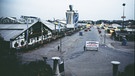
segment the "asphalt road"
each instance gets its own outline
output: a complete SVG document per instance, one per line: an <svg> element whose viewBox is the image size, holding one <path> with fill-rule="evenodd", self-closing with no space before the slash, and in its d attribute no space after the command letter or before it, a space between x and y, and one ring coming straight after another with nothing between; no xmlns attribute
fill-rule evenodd
<svg viewBox="0 0 135 76"><path fill-rule="evenodd" d="M125 66L129 64L134 62L134 54L132 53L123 52L118 50L113 49L106 46L102 45L99 46L99 51L84 51L83 46L85 45L85 41L90 40L97 40L100 42L102 42L102 40L99 35L97 30L96 27L92 27L90 31L85 32L84 30L80 30L83 32L83 36L79 36L79 33L74 34L71 36L67 36L61 39L62 44L62 48L61 52L59 51L58 51L57 47L60 43L60 41L59 39L57 40L44 45L44 46L41 47L33 50L26 53L20 54L21 58L22 56L22 61L24 62L38 60L43 59L41 58L45 56L49 59L54 56L59 56L63 57L63 58L65 62L65 75L68 76L112 76L112 66L111 61L120 61L121 64L119 66L119 71L123 71Z"/></svg>

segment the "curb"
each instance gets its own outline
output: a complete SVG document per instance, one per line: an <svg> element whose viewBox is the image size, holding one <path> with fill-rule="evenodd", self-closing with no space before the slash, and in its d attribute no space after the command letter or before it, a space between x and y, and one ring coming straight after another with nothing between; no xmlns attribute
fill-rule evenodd
<svg viewBox="0 0 135 76"><path fill-rule="evenodd" d="M111 45L111 43L105 45L108 46L110 48L116 49Z"/></svg>

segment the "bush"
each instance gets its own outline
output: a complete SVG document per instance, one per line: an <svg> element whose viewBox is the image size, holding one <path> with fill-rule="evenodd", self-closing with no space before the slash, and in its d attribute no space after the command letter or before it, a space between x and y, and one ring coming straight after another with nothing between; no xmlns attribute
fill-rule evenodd
<svg viewBox="0 0 135 76"><path fill-rule="evenodd" d="M135 76L134 71L135 66L134 65L135 63L131 64L130 64L125 67L124 72L119 72L119 75L117 76Z"/></svg>
<svg viewBox="0 0 135 76"><path fill-rule="evenodd" d="M12 56L8 56L2 57L0 59L0 76L52 76L52 67L51 69L50 65L47 64L43 61L35 61L25 64L21 64L17 58L17 56L13 55Z"/></svg>

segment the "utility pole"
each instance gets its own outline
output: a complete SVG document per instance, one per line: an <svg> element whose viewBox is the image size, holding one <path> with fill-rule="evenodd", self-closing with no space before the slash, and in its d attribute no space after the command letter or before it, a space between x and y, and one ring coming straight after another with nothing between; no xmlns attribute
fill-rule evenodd
<svg viewBox="0 0 135 76"><path fill-rule="evenodd" d="M62 52L62 41L60 37L60 52Z"/></svg>
<svg viewBox="0 0 135 76"><path fill-rule="evenodd" d="M62 41L60 37L60 53L62 50ZM60 23L58 23L59 31L59 36L60 34L61 30L60 26L61 28Z"/></svg>
<svg viewBox="0 0 135 76"><path fill-rule="evenodd" d="M104 46L106 43L106 30L104 30Z"/></svg>
<svg viewBox="0 0 135 76"><path fill-rule="evenodd" d="M124 25L124 18L126 18L126 16L124 16L125 12L125 5L127 4L124 3L122 4L123 8L123 16L121 18L123 19L122 24L122 26L123 30L125 26Z"/></svg>
<svg viewBox="0 0 135 76"><path fill-rule="evenodd" d="M26 49L28 49L28 18L26 18L26 24L27 26L26 35L27 33L26 38Z"/></svg>

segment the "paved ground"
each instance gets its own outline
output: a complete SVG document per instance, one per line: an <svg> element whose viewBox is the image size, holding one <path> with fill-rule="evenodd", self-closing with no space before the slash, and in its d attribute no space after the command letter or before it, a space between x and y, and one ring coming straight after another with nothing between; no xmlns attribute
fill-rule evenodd
<svg viewBox="0 0 135 76"><path fill-rule="evenodd" d="M79 58L72 59L65 63L69 64L67 65L65 65L67 69L66 70L66 76L90 76L88 75L93 76L111 76L112 72L111 68L112 68L111 64L109 64L110 60L116 60L121 62L121 64L119 68L119 71L123 71L123 70L127 64L130 64L125 62L129 62L132 61L132 58L128 58L129 53L130 54L134 54L134 42L129 42L128 41L127 46L121 46L121 42L112 40L111 38L110 40L110 34L106 34L105 44L106 44L104 47L104 39L103 34L102 36L103 38L99 38L100 44L100 50L97 52L93 51L95 52L83 52L83 54L79 56L77 57ZM91 66L83 66L85 65L93 65ZM105 47L110 47L106 49L105 48ZM73 63L76 61L78 63ZM95 66L92 64L96 64L96 66ZM96 59L97 61L97 62L95 61ZM70 66L67 66L69 65L71 65ZM100 35L98 36L100 37ZM67 67L71 67L69 68ZM125 55L122 55L123 54ZM102 63L103 62L105 63ZM84 70L81 70L82 69Z"/></svg>
<svg viewBox="0 0 135 76"><path fill-rule="evenodd" d="M134 53L134 44L133 42L129 42L128 41L127 46L121 46L121 42L117 41L114 41L110 39L110 35L108 34L106 34L106 40L105 42L106 46L100 47L100 51L98 52L93 51L91 52L84 52L82 47L80 47L80 44L84 45L83 44L83 40L87 39L90 36L88 35L92 32L85 32L84 36L78 36L78 33L74 35L70 36L67 36L63 38L62 39L63 44L62 45L62 49L63 49L61 53L64 55L66 72L66 76L89 76L89 72L91 75L92 76L97 76L93 74L95 73L93 72L98 71L98 75L103 76L110 76L111 72L112 72L111 69L112 67L110 63L110 60L122 60L119 62L124 63L120 65L123 66L124 66L129 63L125 63L125 60L130 61L132 61L132 57L131 59L127 57L130 54L120 52L118 51L122 51L130 53ZM21 54L23 62L28 61L32 61L36 60L43 59L42 57L47 56L50 60L52 56L61 56L61 55L57 48L60 42L60 40L56 40L56 41L46 44L43 46L37 49L35 49L26 53L22 54ZM96 64L98 65L94 66L86 66L89 65L94 65L92 64ZM104 62L106 63L97 64L98 62ZM104 39L100 39L100 42L101 40L104 44ZM102 67L103 66L110 66L108 67L104 67L104 71ZM106 47L110 47L109 48L105 49ZM76 48L77 48L77 50L73 50ZM73 45L76 43L76 46ZM121 55L121 53L124 54L124 55ZM83 66L79 66L79 64L81 65ZM81 68L85 68L84 70ZM80 39L81 41L77 40ZM125 54L127 56L124 56ZM77 64L75 63L78 62ZM101 73L102 70L102 75ZM94 34L96 34L95 32ZM124 61L123 59L124 57ZM106 72L107 70L107 74ZM98 32L97 33L98 35ZM94 35L93 36L94 38ZM112 49L109 49L110 48ZM112 50L113 49L115 50ZM113 51L110 51L111 50ZM96 60L98 61L95 61ZM87 62L84 62L85 61ZM81 69L78 69L79 68ZM89 69L90 68L92 69ZM98 67L98 70L97 69ZM78 73L79 72L81 73ZM80 74L82 75L79 75Z"/></svg>
<svg viewBox="0 0 135 76"><path fill-rule="evenodd" d="M127 45L125 46L121 45L122 42L120 41L115 41L111 39L110 38L110 34L106 34L106 45L109 47L120 51L132 53L135 51L135 46L134 48L135 44L134 41L127 41Z"/></svg>
<svg viewBox="0 0 135 76"><path fill-rule="evenodd" d="M62 52L63 54L64 52L64 55L68 54L66 53L72 50L72 46L73 44L75 42L78 42L78 36L77 36L73 38L69 36L62 38L62 43L63 41L62 48L63 49L65 50L60 53L58 50L58 45L60 44L59 41L60 43L59 39L54 42L49 42L51 43L46 44L43 46L42 46L39 48L34 49L26 53L22 54L21 53L22 59L22 61L33 61L41 59L43 59L41 58L45 56L48 57L50 60L52 56L60 56ZM111 39L110 38L110 34L106 34L105 45L110 48L112 48L116 50L127 52L132 53L134 53L135 50L134 45L135 45L133 41L131 42L127 42L127 45L126 46L122 46L120 41L115 41ZM103 42L103 45L104 45L104 39L101 38L102 39L98 38L101 39L98 41L103 41L102 42L102 43L100 42L100 44L101 46ZM70 43L67 42L73 42L73 43ZM82 39L81 36L80 39ZM69 44L65 44L67 43L68 43ZM100 37L100 35L98 36Z"/></svg>

